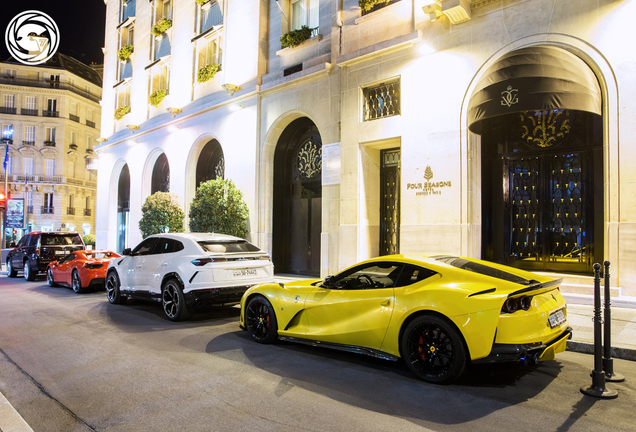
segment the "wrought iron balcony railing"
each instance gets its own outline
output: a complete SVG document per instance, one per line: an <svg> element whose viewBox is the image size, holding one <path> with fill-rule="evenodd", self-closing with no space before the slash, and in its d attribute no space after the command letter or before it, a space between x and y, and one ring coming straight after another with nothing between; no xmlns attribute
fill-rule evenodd
<svg viewBox="0 0 636 432"><path fill-rule="evenodd" d="M86 125L90 127L95 128L95 123L93 121L87 120L86 121Z"/></svg>
<svg viewBox="0 0 636 432"><path fill-rule="evenodd" d="M91 209L84 209L84 216L91 216Z"/></svg>
<svg viewBox="0 0 636 432"><path fill-rule="evenodd" d="M38 116L38 110L36 109L29 109L21 108L21 112L20 110L21 115L36 116Z"/></svg>
<svg viewBox="0 0 636 432"><path fill-rule="evenodd" d="M69 144L69 148L73 150L77 150L78 146L75 144Z"/></svg>
<svg viewBox="0 0 636 432"><path fill-rule="evenodd" d="M41 206L41 214L54 214L54 207L45 206Z"/></svg>
<svg viewBox="0 0 636 432"><path fill-rule="evenodd" d="M16 114L16 108L14 107L0 107L0 114Z"/></svg>
<svg viewBox="0 0 636 432"><path fill-rule="evenodd" d="M30 146L34 146L35 145L35 141L24 141L23 139L23 145L28 146L26 145Z"/></svg>
<svg viewBox="0 0 636 432"><path fill-rule="evenodd" d="M55 141L44 141L44 146L53 147L57 146L56 145Z"/></svg>
<svg viewBox="0 0 636 432"><path fill-rule="evenodd" d="M56 111L42 110L42 116L47 117L59 117L59 111Z"/></svg>
<svg viewBox="0 0 636 432"><path fill-rule="evenodd" d="M94 94L72 84L65 82L47 82L43 80L23 78L11 78L4 76L0 76L0 84L5 84L19 86L45 88L53 88L63 90L68 90L78 95L91 100L95 102L99 102L101 98L101 92L98 88L98 93Z"/></svg>
<svg viewBox="0 0 636 432"><path fill-rule="evenodd" d="M75 215L75 208L73 207L68 207L67 210L67 215Z"/></svg>
<svg viewBox="0 0 636 432"><path fill-rule="evenodd" d="M71 120L79 123L80 121L80 120L79 116L71 114L69 114L69 119Z"/></svg>

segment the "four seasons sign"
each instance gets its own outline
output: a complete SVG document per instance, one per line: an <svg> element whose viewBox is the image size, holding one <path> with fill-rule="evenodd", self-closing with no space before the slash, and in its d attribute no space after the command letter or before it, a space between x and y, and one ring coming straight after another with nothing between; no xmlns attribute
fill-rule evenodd
<svg viewBox="0 0 636 432"><path fill-rule="evenodd" d="M451 181L441 181L435 182L431 181L433 178L433 173L429 165L428 167L427 165L424 175L425 182L419 183L407 183L407 190L411 190L415 191L415 196L441 195L443 188L451 187Z"/></svg>

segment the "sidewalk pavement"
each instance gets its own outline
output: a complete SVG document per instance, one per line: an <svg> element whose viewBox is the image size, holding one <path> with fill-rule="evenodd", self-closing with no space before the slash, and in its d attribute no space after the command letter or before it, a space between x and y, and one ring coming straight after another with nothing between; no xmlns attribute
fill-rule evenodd
<svg viewBox="0 0 636 432"><path fill-rule="evenodd" d="M20 415L6 399L1 392L0 395L0 431L7 432L33 432L32 428L28 425Z"/></svg>

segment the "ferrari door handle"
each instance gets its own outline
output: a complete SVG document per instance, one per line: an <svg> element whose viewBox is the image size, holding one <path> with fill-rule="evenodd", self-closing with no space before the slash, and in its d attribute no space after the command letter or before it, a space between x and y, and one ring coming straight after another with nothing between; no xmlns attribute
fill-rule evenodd
<svg viewBox="0 0 636 432"><path fill-rule="evenodd" d="M382 302L381 301L381 306L385 306L383 307L389 306L391 301L390 300L386 300Z"/></svg>

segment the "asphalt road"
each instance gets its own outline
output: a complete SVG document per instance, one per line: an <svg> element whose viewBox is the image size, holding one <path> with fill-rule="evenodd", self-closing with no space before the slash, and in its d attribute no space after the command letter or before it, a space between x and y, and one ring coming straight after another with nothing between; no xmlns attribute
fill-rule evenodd
<svg viewBox="0 0 636 432"><path fill-rule="evenodd" d="M449 386L429 385L413 377L403 364L288 343L264 346L254 342L238 326L239 308L218 308L197 312L191 322L169 323L157 303L130 301L124 306L108 304L105 293L74 294L69 288L48 288L42 276L34 283L0 276L0 391L35 431L261 431L399 431L418 430L451 431L458 430L591 431L636 430L636 362L615 360L614 369L627 377L627 382L607 385L619 391L617 400L601 400L580 394L579 387L591 385L590 371L594 363L591 355L569 352L560 354L556 359L530 368L473 366L461 380Z"/></svg>

